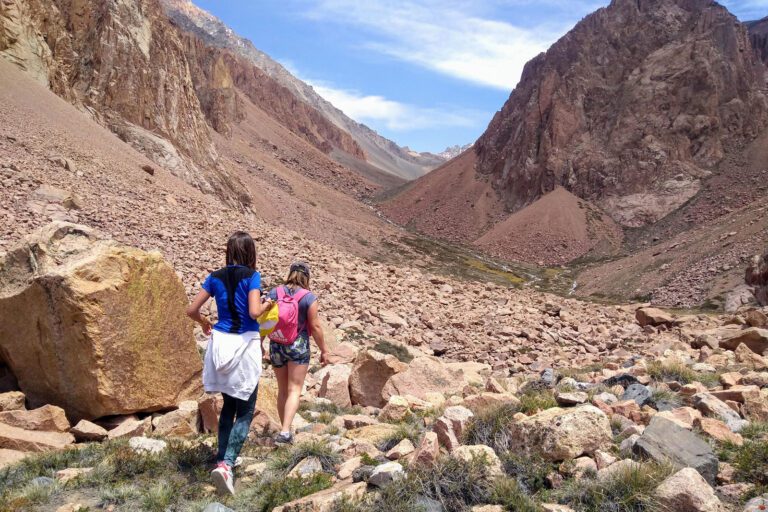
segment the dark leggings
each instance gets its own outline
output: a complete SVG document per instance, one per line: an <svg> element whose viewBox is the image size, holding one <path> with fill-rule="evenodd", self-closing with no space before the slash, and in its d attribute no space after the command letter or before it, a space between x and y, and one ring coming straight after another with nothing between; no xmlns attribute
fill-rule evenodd
<svg viewBox="0 0 768 512"><path fill-rule="evenodd" d="M248 435L256 404L258 385L248 400L241 400L222 393L224 401L219 420L217 461L223 461L232 468Z"/></svg>

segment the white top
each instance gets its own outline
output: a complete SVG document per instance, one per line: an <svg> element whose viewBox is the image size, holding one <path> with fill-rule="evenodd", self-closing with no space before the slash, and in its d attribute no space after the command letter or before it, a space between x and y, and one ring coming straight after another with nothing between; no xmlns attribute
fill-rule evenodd
<svg viewBox="0 0 768 512"><path fill-rule="evenodd" d="M262 357L259 331L250 331L240 334L225 333L213 330L205 355L203 371L203 383L206 393L213 393L220 392L241 400L248 400L256 387L262 371Z"/></svg>

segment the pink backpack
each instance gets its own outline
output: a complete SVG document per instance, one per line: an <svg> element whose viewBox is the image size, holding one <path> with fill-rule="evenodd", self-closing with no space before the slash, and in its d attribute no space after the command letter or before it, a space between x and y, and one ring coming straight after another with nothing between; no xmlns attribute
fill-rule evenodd
<svg viewBox="0 0 768 512"><path fill-rule="evenodd" d="M303 289L299 290L292 296L286 292L285 287L281 286L277 288L278 321L274 330L269 336L270 340L279 344L288 345L292 344L298 337L299 333L299 301L309 293L309 290Z"/></svg>

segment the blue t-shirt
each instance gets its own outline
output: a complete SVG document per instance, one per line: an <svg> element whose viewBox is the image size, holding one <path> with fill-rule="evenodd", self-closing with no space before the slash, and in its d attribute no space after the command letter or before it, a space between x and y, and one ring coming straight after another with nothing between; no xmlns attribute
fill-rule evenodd
<svg viewBox="0 0 768 512"><path fill-rule="evenodd" d="M251 290L259 290L261 286L260 273L248 267L237 265L229 265L210 274L201 287L208 292L215 299L218 311L218 322L212 327L221 332L239 334L251 331L259 331L259 323L249 316L248 295Z"/></svg>
<svg viewBox="0 0 768 512"><path fill-rule="evenodd" d="M317 300L316 296L310 291L299 301L298 328L298 336L307 339L309 338L309 328L307 320L309 307ZM303 288L296 288L293 292L289 286L283 286L287 294L293 296L295 293ZM269 292L269 296L273 301L277 301L277 287Z"/></svg>

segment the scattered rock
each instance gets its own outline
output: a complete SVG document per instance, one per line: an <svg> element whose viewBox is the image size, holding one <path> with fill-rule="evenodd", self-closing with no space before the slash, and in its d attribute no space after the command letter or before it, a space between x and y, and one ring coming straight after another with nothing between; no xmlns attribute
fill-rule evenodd
<svg viewBox="0 0 768 512"><path fill-rule="evenodd" d="M435 422L434 429L440 444L450 452L461 445L462 435L468 422L474 415L470 410L462 406L453 406L447 408L441 417Z"/></svg>
<svg viewBox="0 0 768 512"><path fill-rule="evenodd" d="M84 468L69 468L57 471L54 478L62 484L65 484L70 481L78 478L91 472L94 469L91 467L86 467Z"/></svg>
<svg viewBox="0 0 768 512"><path fill-rule="evenodd" d="M723 422L734 432L739 432L748 422L742 419L739 414L722 401L708 393L698 393L692 397L694 406L706 416L711 417L715 417Z"/></svg>
<svg viewBox="0 0 768 512"><path fill-rule="evenodd" d="M70 429L70 424L63 409L53 405L45 405L42 407L31 410L15 410L0 412L0 423L20 428L26 430L31 430L57 432L68 432Z"/></svg>
<svg viewBox="0 0 768 512"><path fill-rule="evenodd" d="M349 389L352 403L356 405L382 407L386 404L386 400L382 395L382 390L390 377L405 370L408 366L393 356L370 350L364 350L359 353L352 368L349 379Z"/></svg>
<svg viewBox="0 0 768 512"><path fill-rule="evenodd" d="M304 497L274 508L272 512L332 512L334 504L344 498L354 503L362 498L366 491L367 485L365 482L350 483L344 482L340 482L329 489Z"/></svg>
<svg viewBox="0 0 768 512"><path fill-rule="evenodd" d="M640 326L662 326L660 325L668 326L674 324L674 318L666 312L656 308L651 308L639 308L635 314L637 320Z"/></svg>
<svg viewBox="0 0 768 512"><path fill-rule="evenodd" d="M308 457L302 460L295 466L291 470L288 474L288 477L306 477L323 471L322 463L317 457L311 456L313 457Z"/></svg>
<svg viewBox="0 0 768 512"><path fill-rule="evenodd" d="M694 468L684 468L662 482L655 491L655 495L661 506L676 512L722 512L722 506L713 489Z"/></svg>
<svg viewBox="0 0 768 512"><path fill-rule="evenodd" d="M41 452L61 450L70 446L75 442L74 436L68 433L52 432L30 431L0 423L0 448L25 452Z"/></svg>
<svg viewBox="0 0 768 512"><path fill-rule="evenodd" d="M394 395L410 395L425 400L428 392L440 392L447 395L460 393L463 386L463 375L458 371L452 371L449 366L432 357L420 357L413 360L405 370L394 375L387 381L382 391L383 396L385 400Z"/></svg>
<svg viewBox="0 0 768 512"><path fill-rule="evenodd" d="M348 365L340 364L336 365L330 365L319 370L315 376L320 382L320 387L317 396L328 399L339 407L346 408L351 407L352 403L349 386L350 377L352 370Z"/></svg>
<svg viewBox="0 0 768 512"><path fill-rule="evenodd" d="M0 393L0 411L25 410L25 395L19 391L9 391L11 392Z"/></svg>
<svg viewBox="0 0 768 512"><path fill-rule="evenodd" d="M603 448L610 444L612 436L609 420L605 413L590 404L566 409L556 408L549 409L510 425L511 450L520 455L538 455L550 461L560 461L577 457L584 454L591 455L595 451Z"/></svg>
<svg viewBox="0 0 768 512"><path fill-rule="evenodd" d="M382 487L388 484L398 478L400 478L405 474L402 465L397 462L388 462L383 464L376 466L368 478L368 483L376 487Z"/></svg>
<svg viewBox="0 0 768 512"><path fill-rule="evenodd" d="M751 327L742 331L733 337L721 340L719 344L722 349L735 350L739 345L744 344L753 352L760 355L765 355L768 348L768 329Z"/></svg>
<svg viewBox="0 0 768 512"><path fill-rule="evenodd" d="M478 458L483 460L487 463L488 475L491 479L504 475L501 462L494 450L490 447L485 445L463 445L456 448L451 452L451 456L468 462Z"/></svg>
<svg viewBox="0 0 768 512"><path fill-rule="evenodd" d="M108 431L100 426L86 420L82 420L69 430L78 442L85 442L102 441L108 437Z"/></svg>
<svg viewBox="0 0 768 512"><path fill-rule="evenodd" d="M634 445L634 453L654 460L661 463L669 463L678 468L690 467L696 469L710 485L715 483L718 470L718 460L707 443L690 431L665 418L654 416L646 429Z"/></svg>
<svg viewBox="0 0 768 512"><path fill-rule="evenodd" d="M129 445L134 452L138 453L159 454L166 450L167 444L165 441L157 439L153 439L145 437L132 437L129 441Z"/></svg>

